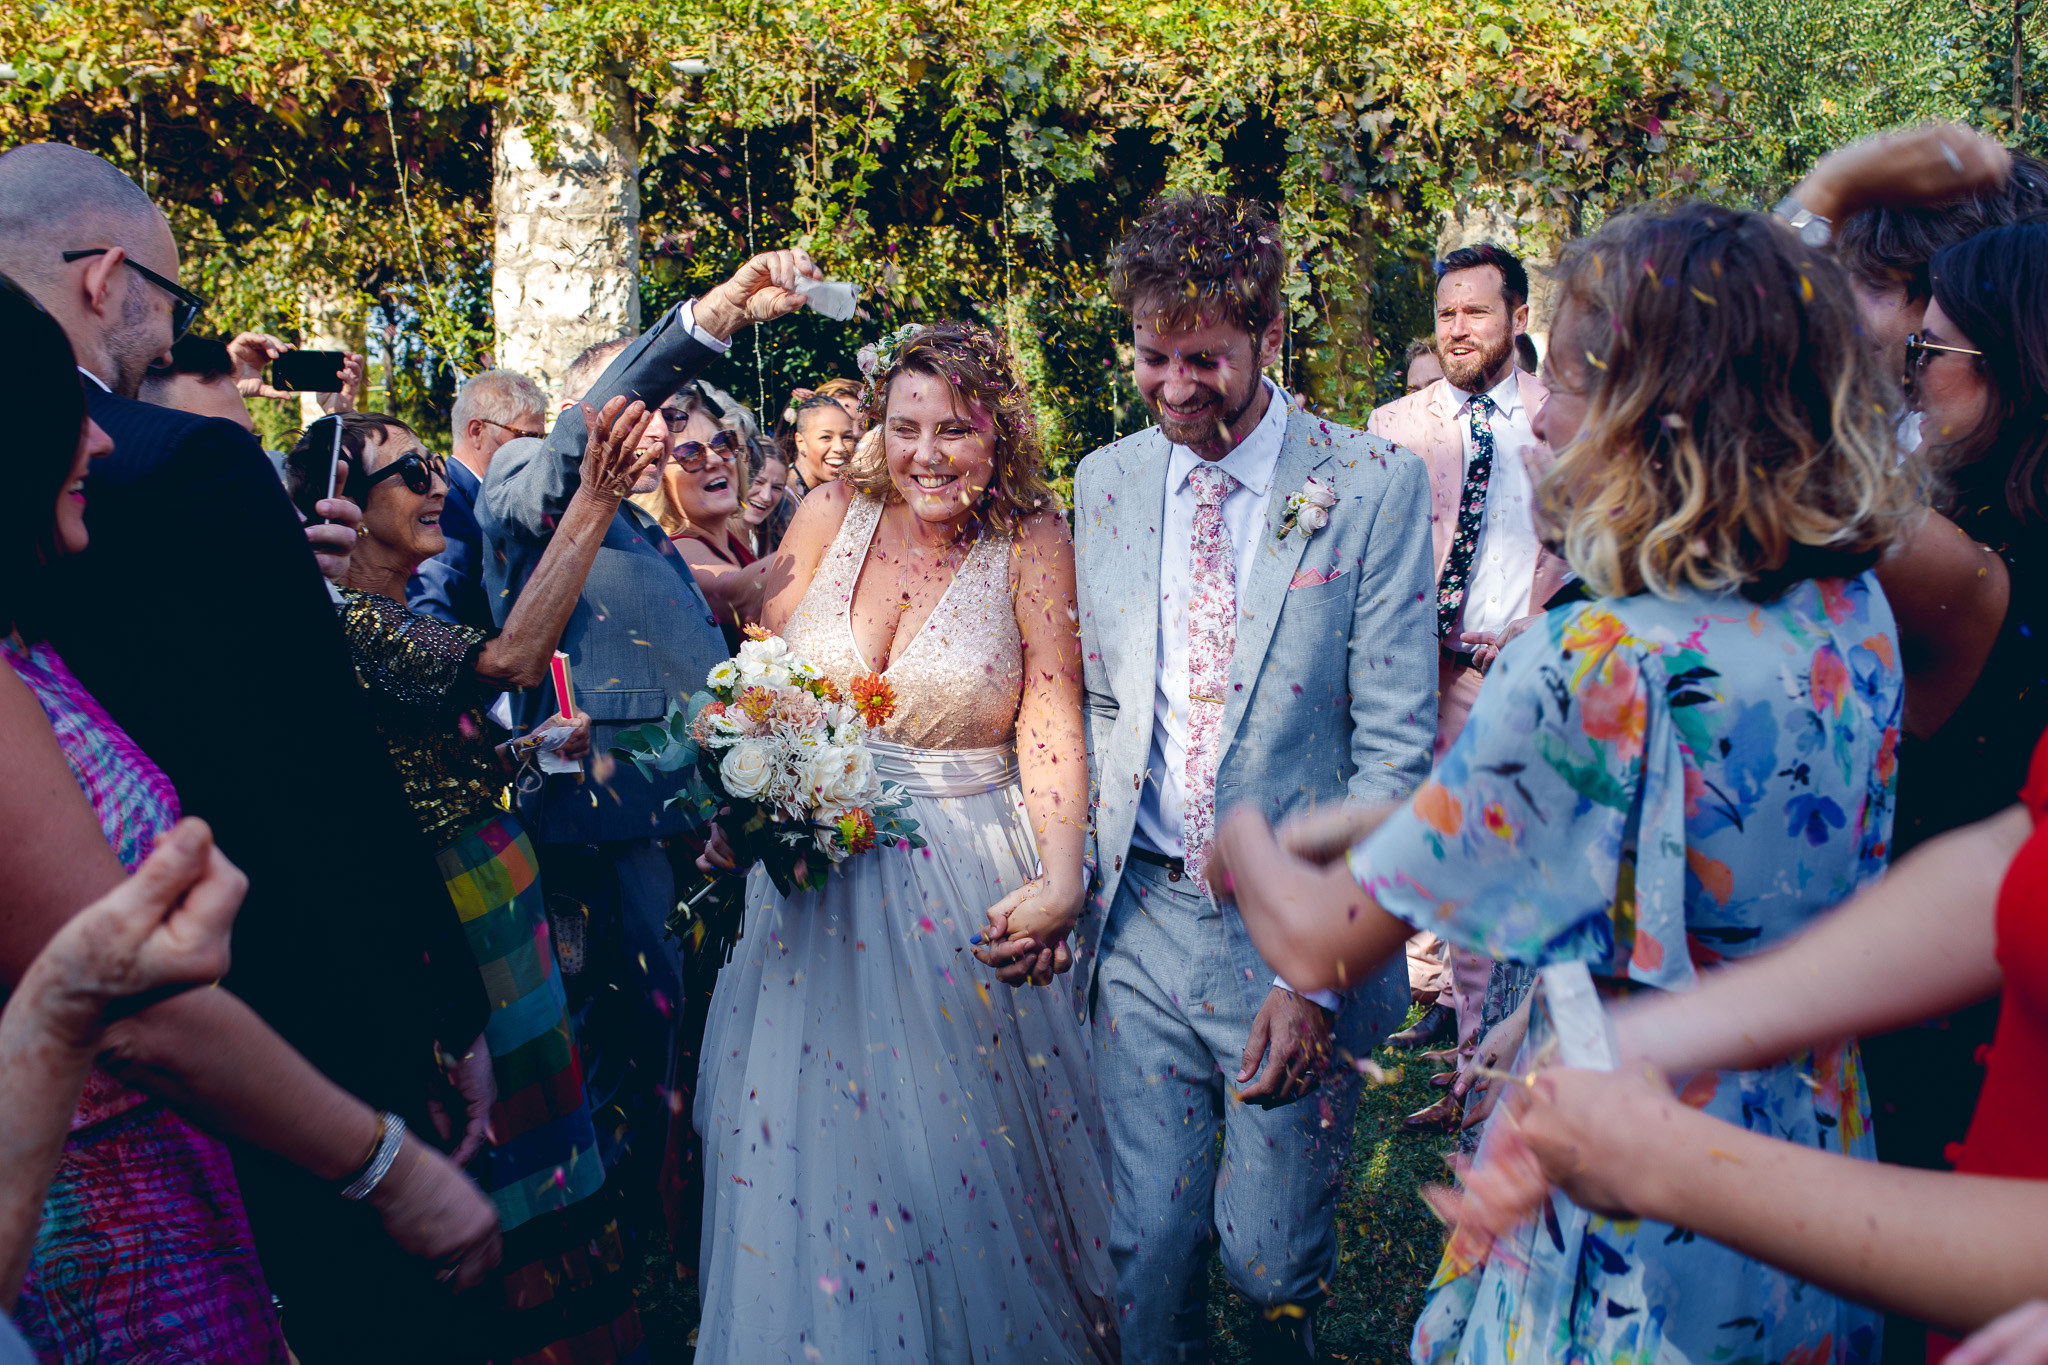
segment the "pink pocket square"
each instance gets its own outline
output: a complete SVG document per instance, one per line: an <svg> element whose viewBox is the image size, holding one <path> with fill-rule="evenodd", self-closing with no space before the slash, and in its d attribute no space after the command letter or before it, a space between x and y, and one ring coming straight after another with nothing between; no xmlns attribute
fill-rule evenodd
<svg viewBox="0 0 2048 1365"><path fill-rule="evenodd" d="M1335 566L1327 573L1311 568L1302 569L1292 579L1289 586L1290 591L1321 585L1333 581L1342 576L1345 570L1342 566Z"/></svg>

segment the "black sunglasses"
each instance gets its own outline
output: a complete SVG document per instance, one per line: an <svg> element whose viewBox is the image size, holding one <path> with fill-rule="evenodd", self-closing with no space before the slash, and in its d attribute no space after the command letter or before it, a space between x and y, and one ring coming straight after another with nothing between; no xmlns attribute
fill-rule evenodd
<svg viewBox="0 0 2048 1365"><path fill-rule="evenodd" d="M169 294L173 300L172 318L174 330L173 342L185 335L200 313L207 305L207 300L143 266L132 259L124 257L123 263L137 271L141 276ZM110 247L64 251L61 259L68 264L82 259L109 254Z"/></svg>
<svg viewBox="0 0 2048 1365"><path fill-rule="evenodd" d="M1958 354L1981 358L1983 354L1982 350L1940 344L1926 340L1924 334L1916 332L1908 336L1906 343L1905 387L1910 391L1916 374L1925 369L1936 353Z"/></svg>
<svg viewBox="0 0 2048 1365"><path fill-rule="evenodd" d="M425 495L431 492L435 478L445 476L445 461L439 455L428 455L413 451L405 454L363 479L358 485L365 497L376 484L395 475L401 477L406 487L415 494Z"/></svg>
<svg viewBox="0 0 2048 1365"><path fill-rule="evenodd" d="M679 444L675 449L674 460L685 472L696 473L703 469L709 455L714 454L723 459L731 460L739 449L739 438L731 432L721 431L712 437L709 442L686 441Z"/></svg>

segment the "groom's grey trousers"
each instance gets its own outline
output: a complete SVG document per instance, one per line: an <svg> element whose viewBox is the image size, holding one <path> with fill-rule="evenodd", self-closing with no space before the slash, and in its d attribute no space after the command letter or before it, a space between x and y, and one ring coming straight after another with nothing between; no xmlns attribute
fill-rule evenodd
<svg viewBox="0 0 2048 1365"><path fill-rule="evenodd" d="M1271 977L1247 981L1229 936L1241 932L1189 880L1171 881L1163 868L1133 861L1121 880L1101 941L1092 1027L1095 1067L1113 1151L1112 1251L1118 1274L1120 1329L1125 1365L1208 1360L1208 1256L1212 1231L1220 1235L1222 1262L1235 1289L1258 1307L1318 1303L1335 1269L1337 1248L1332 1219L1347 1156L1359 1088L1356 1073L1339 1066L1318 1090L1287 1106L1268 1110L1238 1099L1236 1078L1255 1014L1271 990Z"/></svg>

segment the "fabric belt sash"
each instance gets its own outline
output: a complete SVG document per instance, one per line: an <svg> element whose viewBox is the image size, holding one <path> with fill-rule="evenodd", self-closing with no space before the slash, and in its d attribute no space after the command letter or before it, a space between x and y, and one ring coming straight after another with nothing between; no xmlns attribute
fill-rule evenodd
<svg viewBox="0 0 2048 1365"><path fill-rule="evenodd" d="M938 750L909 747L869 738L866 745L881 781L900 786L911 796L923 798L965 797L987 793L1018 781L1019 770L1013 745L961 750Z"/></svg>

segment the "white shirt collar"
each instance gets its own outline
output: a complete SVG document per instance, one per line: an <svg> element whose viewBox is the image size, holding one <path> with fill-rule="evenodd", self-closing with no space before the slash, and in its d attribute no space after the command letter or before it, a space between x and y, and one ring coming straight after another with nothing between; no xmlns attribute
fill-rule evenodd
<svg viewBox="0 0 2048 1365"><path fill-rule="evenodd" d="M1257 497L1266 497L1283 447L1290 400L1271 380L1261 378L1268 395L1266 410L1257 426L1216 464ZM1194 468L1205 461L1187 446L1175 444L1170 447L1169 493L1179 493Z"/></svg>
<svg viewBox="0 0 2048 1365"><path fill-rule="evenodd" d="M1511 366L1507 375L1489 391L1487 396L1493 401L1496 409L1502 416L1512 418L1521 415L1522 405L1519 367ZM1454 411L1463 412L1474 396L1445 382L1456 401Z"/></svg>
<svg viewBox="0 0 2048 1365"><path fill-rule="evenodd" d="M83 366L76 366L79 373L96 385L103 391L112 394L111 387L94 373Z"/></svg>

